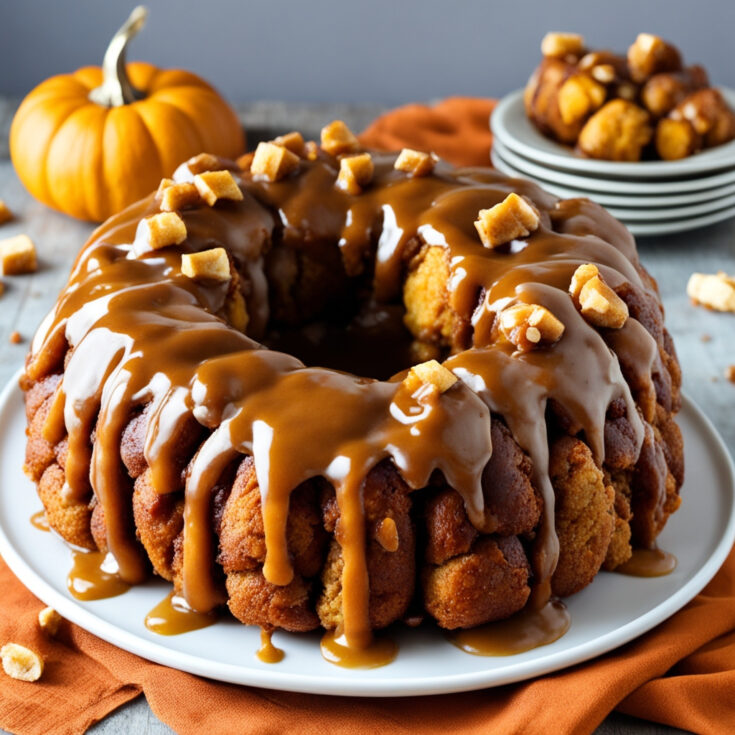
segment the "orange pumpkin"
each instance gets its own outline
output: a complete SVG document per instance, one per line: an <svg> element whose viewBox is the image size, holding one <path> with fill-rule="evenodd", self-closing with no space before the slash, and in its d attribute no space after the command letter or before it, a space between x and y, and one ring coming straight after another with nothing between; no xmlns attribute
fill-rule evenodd
<svg viewBox="0 0 735 735"><path fill-rule="evenodd" d="M194 74L180 70L162 70L146 63L125 63L125 49L128 42L142 27L148 11L139 6L110 42L102 67L85 67L72 74L56 76L45 81L29 93L16 113L10 131L10 153L18 176L31 194L46 205L83 220L101 221L149 193L184 160L202 151L233 158L244 150L244 135L236 114L211 86Z"/></svg>

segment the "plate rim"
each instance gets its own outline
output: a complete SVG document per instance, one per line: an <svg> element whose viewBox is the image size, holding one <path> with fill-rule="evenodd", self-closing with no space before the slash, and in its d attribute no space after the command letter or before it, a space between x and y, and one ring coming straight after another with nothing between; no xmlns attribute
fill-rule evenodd
<svg viewBox="0 0 735 735"><path fill-rule="evenodd" d="M612 200L626 200L628 203L608 203L603 206L643 209L647 208L656 209L684 206L713 201L735 195L735 172L733 172L732 181L709 189L698 189L687 192L669 194L637 195L633 193L626 195L616 191L598 191L594 186L596 182L592 180L592 186L566 184L559 177L560 172L537 165L520 154L509 149L499 141L494 139L491 154L491 163L493 153L518 172L522 172L525 166L533 166L536 170L545 172L530 175L549 184L579 192L578 197L593 191L596 197Z"/></svg>
<svg viewBox="0 0 735 735"><path fill-rule="evenodd" d="M660 194L685 194L689 192L700 192L735 183L735 168L709 176L683 181L657 181L627 180L616 178L609 178L602 174L600 176L586 175L576 172L553 169L509 147L498 138L493 138L493 147L507 150L526 161L529 169L538 171L541 178L545 173L564 183L580 188L589 189L605 193L636 193L651 195L651 190Z"/></svg>
<svg viewBox="0 0 735 735"><path fill-rule="evenodd" d="M682 395L682 413L687 410L706 432L720 458L728 487L719 488L726 492L730 507L730 514L721 537L707 561L692 577L667 598L631 621L596 638L549 656L543 666L536 659L520 664L512 673L490 684L484 679L488 672L478 671L452 675L406 686L405 677L384 676L378 679L344 677L338 685L333 677L253 669L243 678L243 668L222 662L216 662L169 648L159 643L146 640L105 620L82 605L58 592L38 574L13 546L0 519L0 554L19 581L46 604L53 606L62 616L109 643L148 660L196 675L235 684L303 693L340 696L381 697L424 696L492 688L533 678L596 658L644 634L677 612L703 589L721 568L735 541L735 463L724 441L710 420L689 396ZM0 418L12 408L13 398L20 399L18 381L22 371L21 367L0 393Z"/></svg>
<svg viewBox="0 0 735 735"><path fill-rule="evenodd" d="M735 167L735 140L678 161L626 162L614 162L583 158L570 152L566 148L543 135L526 116L523 101L524 89L518 89L501 98L491 115L490 124L493 135L501 139L507 146L532 151L535 157L551 166L570 171L596 173L618 178L655 179L689 176ZM530 141L518 139L505 124L505 116L513 112L520 104L523 119L527 121L532 137ZM717 84L716 88L720 91L732 107L735 103L735 90ZM547 144L553 150L546 150Z"/></svg>
<svg viewBox="0 0 735 735"><path fill-rule="evenodd" d="M706 214L678 220L628 220L615 214L612 205L600 204L625 225L632 235L642 237L681 233L713 225L727 220L735 216L735 204ZM552 194L565 198L570 198L562 192L551 182L545 182L517 170L501 158L502 163L507 169L497 166L496 157L500 158L497 153L492 155L491 161L497 170L506 175L516 178L527 179L537 184ZM589 194L582 195L594 200Z"/></svg>

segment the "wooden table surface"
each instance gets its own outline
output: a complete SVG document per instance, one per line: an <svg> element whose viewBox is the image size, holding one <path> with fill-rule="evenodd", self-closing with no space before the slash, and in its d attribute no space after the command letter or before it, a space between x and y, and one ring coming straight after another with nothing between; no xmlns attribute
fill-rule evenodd
<svg viewBox="0 0 735 735"><path fill-rule="evenodd" d="M735 386L724 378L725 367L735 364L735 315L713 313L691 305L684 291L691 271L735 273L735 219L699 231L638 240L641 260L658 281L667 313L667 325L675 340L684 375L684 389L704 410L721 433L731 452L735 453ZM5 384L22 364L31 337L43 317L53 304L67 277L73 258L92 230L92 226L53 212L31 198L21 185L8 158L7 136L16 102L0 99L0 195L17 217L0 229L0 239L22 233L28 234L36 244L40 260L38 272L27 276L4 277L5 292L0 298L0 386ZM354 130L360 130L383 109L376 106L337 105L299 105L263 101L241 109L241 117L248 132L250 145L292 129L299 129L311 137L318 137L318 131L325 122L338 117L344 119ZM142 696L91 729L94 733L171 733L153 714ZM614 714L596 731L604 735L640 733L675 733L672 729ZM19 345L10 344L9 337L16 330L24 339Z"/></svg>

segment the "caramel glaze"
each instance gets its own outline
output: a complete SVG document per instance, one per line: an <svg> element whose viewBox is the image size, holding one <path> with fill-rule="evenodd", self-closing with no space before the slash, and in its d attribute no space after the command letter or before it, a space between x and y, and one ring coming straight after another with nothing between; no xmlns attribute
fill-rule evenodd
<svg viewBox="0 0 735 735"><path fill-rule="evenodd" d="M192 610L182 598L171 592L146 615L145 622L146 628L160 635L177 635L207 627L215 623L219 616L214 612L202 613Z"/></svg>
<svg viewBox="0 0 735 735"><path fill-rule="evenodd" d="M99 551L95 552L90 551L72 550L73 564L67 579L67 587L70 593L77 599L87 601L110 598L123 594L132 586L123 580L118 572L115 560L110 555Z"/></svg>
<svg viewBox="0 0 735 735"><path fill-rule="evenodd" d="M272 631L261 628L261 646L256 653L257 658L264 663L271 664L278 663L283 660L285 654L283 650L275 646L272 642Z"/></svg>
<svg viewBox="0 0 735 735"><path fill-rule="evenodd" d="M454 169L439 163L433 175L416 179L393 169L394 155L374 154L375 179L362 195L352 196L335 187L337 161L323 153L316 161L302 161L300 171L277 183L255 180L246 172L239 176L245 199L182 211L189 237L180 246L149 252L135 239L139 220L159 210L154 196L137 203L99 228L78 256L68 284L34 340L26 374L31 381L60 368L60 356L67 355L63 378L43 433L51 442L68 435L67 494L88 501L93 493L104 508L108 544L127 583L142 582L148 570L129 512L131 484L120 457L120 437L133 411L151 403L144 450L157 493L184 491L183 596L193 609L207 613L226 599L214 571L216 541L210 515L211 492L222 472L241 454L253 454L262 497L266 545L265 578L282 586L293 578L286 542L286 522L290 492L310 477L323 476L335 487L343 526L343 629L330 636L349 651L368 649L371 639L361 484L369 470L389 457L412 489L423 488L437 469L462 496L471 522L485 533L493 532L493 519L485 516L481 478L492 451L490 432L491 410L503 416L520 445L530 454L545 510L531 557L537 595L546 596L559 551L554 525L554 493L549 479L545 411L551 400L566 413L577 434L583 434L601 465L604 458L603 428L608 404L622 397L640 449L645 430L620 364L639 390L650 390L658 356L657 341L633 318L612 337L590 326L576 310L566 290L575 268L582 263L595 262L611 287L623 285L655 296L651 282L641 277L633 239L606 211L585 199L560 201L526 181L510 179L487 169ZM269 302L263 255L271 247L299 248L336 243L348 278L372 272L373 296L378 304L399 304L405 263L418 242L447 248L451 271L448 285L451 307L468 325L467 349L445 363L461 380L446 393L422 404L399 381L385 382L328 369L307 367L295 357L258 344L268 328ZM250 318L247 337L229 326L221 316L228 286L192 281L180 272L181 253L204 250L216 244L226 247L241 274ZM566 326L563 338L552 347L521 354L495 336L495 313L516 300L547 306ZM541 227L511 249L483 248L472 225L479 209L493 206L514 191L527 195L541 211ZM183 479L175 469L180 433L192 416L207 433ZM185 163L174 176L179 181L191 179L193 173Z"/></svg>
<svg viewBox="0 0 735 735"><path fill-rule="evenodd" d="M33 514L30 519L30 522L33 527L41 531L48 532L50 531L50 526L47 519L45 510L40 510Z"/></svg>
<svg viewBox="0 0 735 735"><path fill-rule="evenodd" d="M337 631L330 630L323 635L321 641L321 649L322 655L326 661L345 668L356 668L365 669L381 667L390 663L395 659L398 651L398 645L392 639L382 635L371 639L367 646L357 647Z"/></svg>
<svg viewBox="0 0 735 735"><path fill-rule="evenodd" d="M618 566L615 571L619 573L632 576L647 577L655 577L668 575L674 571L677 565L677 559L675 555L657 548L650 549L634 549L631 558L626 562Z"/></svg>
<svg viewBox="0 0 735 735"><path fill-rule="evenodd" d="M467 630L460 630L449 633L447 637L452 643L467 653L480 656L504 656L513 655L552 643L564 635L569 627L571 619L566 607L562 602L556 599L549 599L540 607L530 605L509 618Z"/></svg>

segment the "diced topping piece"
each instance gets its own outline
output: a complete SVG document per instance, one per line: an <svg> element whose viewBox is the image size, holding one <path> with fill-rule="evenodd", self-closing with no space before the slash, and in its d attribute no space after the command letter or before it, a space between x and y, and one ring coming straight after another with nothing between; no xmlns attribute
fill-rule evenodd
<svg viewBox="0 0 735 735"><path fill-rule="evenodd" d="M22 335L17 331L13 331L9 336L9 342L12 344L20 344L23 340ZM2 292L2 284L0 284L0 295Z"/></svg>
<svg viewBox="0 0 735 735"><path fill-rule="evenodd" d="M629 47L627 55L629 68L632 79L637 82L642 83L655 73L681 70L681 57L677 49L657 36L647 33L640 33L633 44Z"/></svg>
<svg viewBox="0 0 735 735"><path fill-rule="evenodd" d="M270 142L261 142L256 149L250 170L252 174L272 182L279 181L299 167L299 157L284 147Z"/></svg>
<svg viewBox="0 0 735 735"><path fill-rule="evenodd" d="M12 219L13 215L11 211L8 207L6 203L0 198L0 225Z"/></svg>
<svg viewBox="0 0 735 735"><path fill-rule="evenodd" d="M188 168L192 175L196 175L206 172L214 171L222 169L223 163L217 156L209 153L201 153L189 159L184 165Z"/></svg>
<svg viewBox="0 0 735 735"><path fill-rule="evenodd" d="M687 293L694 303L714 310L726 312L735 312L735 278L721 271L716 274L693 273L690 277L687 287Z"/></svg>
<svg viewBox="0 0 735 735"><path fill-rule="evenodd" d="M599 108L605 102L606 90L602 85L586 74L581 73L570 76L559 88L557 104L562 121L565 125L571 125L580 121Z"/></svg>
<svg viewBox="0 0 735 735"><path fill-rule="evenodd" d="M305 142L301 132L293 131L278 137L273 140L275 144L283 147L295 154L303 157Z"/></svg>
<svg viewBox="0 0 735 735"><path fill-rule="evenodd" d="M421 177L430 174L433 170L438 158L435 154L423 152L404 147L394 163L394 168L407 173L413 177Z"/></svg>
<svg viewBox="0 0 735 735"><path fill-rule="evenodd" d="M231 276L229 259L226 251L222 246L204 251L182 255L182 271L187 277L198 280L204 279L225 282L230 280Z"/></svg>
<svg viewBox="0 0 735 735"><path fill-rule="evenodd" d="M186 225L181 217L176 212L164 212L145 218L139 222L136 233L136 252L140 253L148 249L155 250L182 243L187 237Z"/></svg>
<svg viewBox="0 0 735 735"><path fill-rule="evenodd" d="M39 654L25 647L15 643L7 643L0 650L0 656L5 673L12 678L17 680L29 682L37 681L41 676L43 672L44 664L43 660Z"/></svg>
<svg viewBox="0 0 735 735"><path fill-rule="evenodd" d="M537 209L526 198L512 192L500 203L488 209L483 209L478 212L478 218L474 223L483 245L488 248L494 248L510 242L515 239L528 236L537 229L540 223L540 217Z"/></svg>
<svg viewBox="0 0 735 735"><path fill-rule="evenodd" d="M159 187L157 196L160 200L160 207L162 211L169 212L188 208L197 205L200 201L200 196L197 188L194 184L189 182L175 183L169 179L164 179ZM171 182L170 184L164 187L164 182Z"/></svg>
<svg viewBox="0 0 735 735"><path fill-rule="evenodd" d="M735 365L730 365L725 369L724 374L726 379L735 384Z"/></svg>
<svg viewBox="0 0 735 735"><path fill-rule="evenodd" d="M569 56L578 57L584 53L585 44L583 36L579 34L564 32L548 32L541 41L541 52L546 57L565 58Z"/></svg>
<svg viewBox="0 0 735 735"><path fill-rule="evenodd" d="M336 120L321 129L321 146L324 151L331 155L335 156L347 153L353 153L359 151L360 147L359 141L343 121Z"/></svg>
<svg viewBox="0 0 735 735"><path fill-rule="evenodd" d="M376 528L376 538L380 545L387 551L391 553L397 551L399 544L399 538L397 528L394 519L390 517L385 517Z"/></svg>
<svg viewBox="0 0 735 735"><path fill-rule="evenodd" d="M603 279L595 265L587 263L578 267L572 277L569 291L576 305L585 319L591 324L598 327L615 328L621 328L627 320L629 313L627 305Z"/></svg>
<svg viewBox="0 0 735 735"><path fill-rule="evenodd" d="M205 172L194 177L194 184L201 197L209 206L213 206L219 199L238 201L243 200L243 194L234 178L229 170L213 171Z"/></svg>
<svg viewBox="0 0 735 735"><path fill-rule="evenodd" d="M360 194L364 188L372 181L374 171L374 167L371 156L367 153L344 157L340 161L340 168L337 180L337 186L349 194L354 195Z"/></svg>
<svg viewBox="0 0 735 735"><path fill-rule="evenodd" d="M52 637L56 635L62 620L61 616L57 611L50 607L46 607L39 611L38 618L39 625L43 631Z"/></svg>
<svg viewBox="0 0 735 735"><path fill-rule="evenodd" d="M459 380L452 372L435 360L430 360L412 367L403 382L404 386L413 394L418 390L427 386L443 394Z"/></svg>
<svg viewBox="0 0 735 735"><path fill-rule="evenodd" d="M30 238L24 234L23 234L0 241L0 263L2 266L2 271L4 275L15 275L35 272L37 268L37 259L35 247Z"/></svg>
<svg viewBox="0 0 735 735"><path fill-rule="evenodd" d="M507 339L520 351L529 351L538 347L548 346L557 342L562 336L565 330L564 324L542 305L520 303L503 310L500 314L500 329Z"/></svg>

